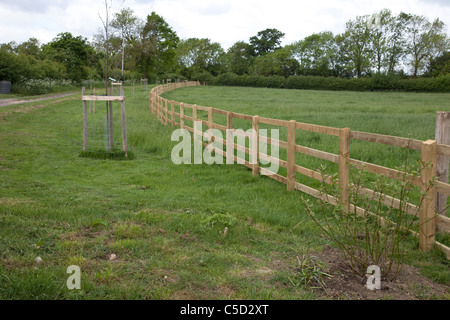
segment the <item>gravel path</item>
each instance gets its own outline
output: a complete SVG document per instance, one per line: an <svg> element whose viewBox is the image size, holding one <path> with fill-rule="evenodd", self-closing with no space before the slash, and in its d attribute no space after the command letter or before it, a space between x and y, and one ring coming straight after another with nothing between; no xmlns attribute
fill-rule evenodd
<svg viewBox="0 0 450 320"><path fill-rule="evenodd" d="M13 99L1 99L0 102L0 107L24 103L28 103L33 102L47 100L52 99L69 96L75 95L78 93L74 92L76 93L68 93L58 94L32 99L23 100L15 98Z"/></svg>

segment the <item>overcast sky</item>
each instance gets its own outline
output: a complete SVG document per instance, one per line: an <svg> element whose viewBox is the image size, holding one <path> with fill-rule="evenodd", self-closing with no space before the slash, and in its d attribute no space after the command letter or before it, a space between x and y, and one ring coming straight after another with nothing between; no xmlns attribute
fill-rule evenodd
<svg viewBox="0 0 450 320"><path fill-rule="evenodd" d="M225 50L238 41L248 41L250 37L267 28L275 28L285 33L283 45L294 42L314 33L325 31L331 31L335 34L343 32L347 21L360 15L371 14L388 7L395 15L401 12L423 15L432 20L438 18L445 22L447 34L450 34L450 0L295 0L147 0L112 0L112 11L116 12L125 7L130 7L143 20L153 11L162 16L176 32L180 38L208 38L221 44ZM76 36L83 36L91 40L93 35L102 26L99 14L105 16L104 0L0 0L0 43L15 41L19 43L34 37L45 43L51 41L58 33L69 32Z"/></svg>

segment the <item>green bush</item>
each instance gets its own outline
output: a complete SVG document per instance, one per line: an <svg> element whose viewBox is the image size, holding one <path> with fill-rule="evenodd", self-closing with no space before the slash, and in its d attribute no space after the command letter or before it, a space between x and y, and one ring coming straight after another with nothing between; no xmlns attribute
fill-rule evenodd
<svg viewBox="0 0 450 320"><path fill-rule="evenodd" d="M159 81L170 79L173 81L171 82L175 82L175 80L186 80L186 77L178 73L162 73L164 74L159 74L158 77Z"/></svg>
<svg viewBox="0 0 450 320"><path fill-rule="evenodd" d="M445 74L447 75L442 75L435 78L434 77L434 81L433 85L434 91L441 92L448 92L450 87L450 74Z"/></svg>
<svg viewBox="0 0 450 320"><path fill-rule="evenodd" d="M371 77L372 83L371 91L372 90L398 90L399 88L399 81L401 80L399 76L393 75L386 75L376 74Z"/></svg>
<svg viewBox="0 0 450 320"><path fill-rule="evenodd" d="M240 81L241 77L233 73L230 72L219 75L214 82L216 85L223 86L241 86L241 82Z"/></svg>
<svg viewBox="0 0 450 320"><path fill-rule="evenodd" d="M63 79L67 78L65 67L61 64L57 62L49 60L39 60L31 56L19 55L5 51L1 51L0 54L0 80L12 81L13 83L18 82L25 78L32 79L43 79L47 78L56 79Z"/></svg>
<svg viewBox="0 0 450 320"><path fill-rule="evenodd" d="M72 82L70 80L48 79L22 79L17 82L13 83L12 88L12 92L17 93L15 94L34 95L45 94L54 92L58 92L64 90L73 86Z"/></svg>
<svg viewBox="0 0 450 320"><path fill-rule="evenodd" d="M229 72L220 75L215 78L209 78L208 83L212 85L225 86L233 86L256 87L321 90L344 91L401 91L424 92L450 92L450 75L444 75L433 78L427 78L405 79L397 75L388 75L376 74L370 77L356 78L349 79L334 77L310 76L291 76L287 78L280 76L244 75L240 76L233 73Z"/></svg>
<svg viewBox="0 0 450 320"><path fill-rule="evenodd" d="M192 76L191 80L196 81L204 82L209 83L211 83L214 79L214 77L210 72L206 71L204 72L198 73Z"/></svg>

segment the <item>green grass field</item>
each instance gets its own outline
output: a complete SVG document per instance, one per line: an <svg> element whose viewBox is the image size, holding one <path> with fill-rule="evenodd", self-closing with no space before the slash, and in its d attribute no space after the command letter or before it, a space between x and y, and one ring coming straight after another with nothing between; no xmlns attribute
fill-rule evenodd
<svg viewBox="0 0 450 320"><path fill-rule="evenodd" d="M176 90L164 96L169 99L232 111L241 113L285 120L295 120L299 122L309 123L339 128L347 127L352 130L376 133L425 140L434 138L437 111L445 111L450 109L449 94L406 93L392 92L370 92L366 93L275 89L254 88L250 90L246 88L230 87L195 87L193 88ZM351 156L369 162L391 166L401 165L403 160L397 155L405 153L401 150L365 142L352 141L351 148ZM297 132L297 143L327 151L337 153L338 147L336 138L314 133L303 133ZM242 126L244 130L251 126L248 122L238 120L237 127Z"/></svg>
<svg viewBox="0 0 450 320"><path fill-rule="evenodd" d="M169 139L174 128L162 126L148 110L148 93L136 90L134 97L127 88L126 108L129 146L135 156L134 160L118 161L79 157L82 150L82 110L80 96L43 102L0 108L0 299L311 299L321 296L315 291L304 287L293 286L289 279L295 277L298 256L320 252L329 243L302 208L298 192L286 192L286 186L266 177L252 177L251 171L240 165L174 165L171 160L171 149L176 143ZM171 99L245 113L281 119L287 119L364 131L428 139L434 136L435 111L449 109L450 94L363 93L206 87L178 89L165 95ZM406 263L416 266L420 272L434 281L446 285L450 285L450 273L448 261L438 252L427 254L418 251L418 242L412 238L407 241ZM397 158L403 152L383 154L384 148L375 149L355 144L355 155L366 160L392 165L401 165ZM325 137L313 135L298 135L297 139L326 151L335 151L335 145ZM81 290L68 290L66 268L71 265L79 265L82 271ZM105 106L97 105L97 115L89 115L89 120L101 121ZM35 263L36 256L43 258L41 263ZM225 238L223 232L225 227L230 228ZM118 257L110 261L110 254Z"/></svg>

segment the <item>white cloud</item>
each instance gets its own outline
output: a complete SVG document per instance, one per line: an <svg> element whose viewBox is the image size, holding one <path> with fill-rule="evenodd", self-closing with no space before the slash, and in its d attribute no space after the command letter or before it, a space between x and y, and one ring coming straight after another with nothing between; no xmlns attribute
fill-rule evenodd
<svg viewBox="0 0 450 320"><path fill-rule="evenodd" d="M0 0L0 6L13 9L22 12L41 13L45 13L52 7L64 5L64 1L58 0L49 1L45 0L22 0L16 1Z"/></svg>
<svg viewBox="0 0 450 320"><path fill-rule="evenodd" d="M385 8L389 8L395 14L402 12L424 15L430 19L441 18L447 25L447 33L450 34L450 1L446 0L319 0L313 1L295 0L224 0L218 1L200 0L112 0L112 11L117 11L122 7L130 7L143 20L153 11L162 16L177 33L180 38L208 38L215 42L220 42L225 50L237 41L247 41L259 31L269 28L276 28L286 34L283 44L292 43L314 33L325 31L331 31L336 34L344 31L345 23L359 15L371 14ZM105 17L104 0L80 0L76 1L62 0L21 0L17 1L0 0L0 43L13 41L22 42L32 37L36 37L43 43L50 42L59 32L70 32L76 36L81 35L90 39L102 25L99 16Z"/></svg>

